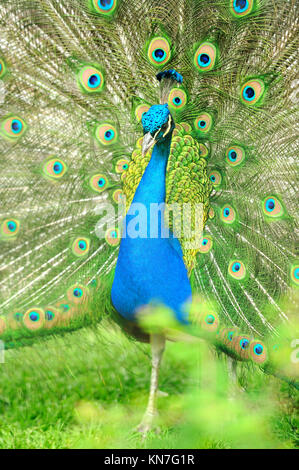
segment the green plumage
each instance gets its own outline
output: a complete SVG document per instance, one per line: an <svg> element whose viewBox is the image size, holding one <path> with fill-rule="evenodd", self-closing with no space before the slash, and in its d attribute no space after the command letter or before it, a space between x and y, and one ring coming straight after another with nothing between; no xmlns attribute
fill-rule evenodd
<svg viewBox="0 0 299 470"><path fill-rule="evenodd" d="M0 226L0 331L11 345L22 344L22 339L77 328L99 319L110 307L109 281L115 266L120 235L113 219L106 221L105 237L99 238L98 233L104 223L99 215L107 200L117 208L123 193L131 200L148 161L140 152L142 129L140 123L142 112L159 102L159 87L155 77L156 71L174 68L184 76L184 84L169 92L169 103L177 128L174 134L167 176L167 202L202 202L204 207L202 247L188 254L181 240L194 291L217 308L221 326L240 327L243 333L259 337L276 336L282 323L295 321L278 303L281 295L298 286L298 261L295 254L296 198L296 107L296 57L298 32L296 28L297 6L293 0L251 0L246 11L237 11L230 0L197 0L158 2L151 0L111 2L111 9L102 9L99 2L80 0L70 2L54 0L22 1L3 0L0 7L1 43L0 55L1 103L0 115L1 193ZM83 304L77 304L67 296L70 288L77 285L87 289ZM23 320L32 309L42 309L39 328ZM58 312L59 321L51 328L50 307ZM234 262L241 263L242 275L233 272ZM154 54L157 47L163 51L158 59ZM175 98L183 102L175 105Z"/></svg>

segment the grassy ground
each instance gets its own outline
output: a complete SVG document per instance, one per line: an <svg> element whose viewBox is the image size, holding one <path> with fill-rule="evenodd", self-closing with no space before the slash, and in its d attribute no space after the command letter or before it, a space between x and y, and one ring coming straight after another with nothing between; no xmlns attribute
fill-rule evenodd
<svg viewBox="0 0 299 470"><path fill-rule="evenodd" d="M161 433L151 433L144 442L134 430L140 420L146 404L150 371L149 347L129 341L116 327L106 323L93 330L87 329L58 338L53 338L32 347L6 351L4 364L0 364L0 448L207 448L292 448L296 446L296 404L298 400L294 390L272 378L266 377L255 368L253 372L244 368L239 373L239 378L246 391L236 390L227 379L222 360L217 359L202 345L168 344L161 371L160 389L168 393L168 397L159 398L160 416L157 421Z"/></svg>

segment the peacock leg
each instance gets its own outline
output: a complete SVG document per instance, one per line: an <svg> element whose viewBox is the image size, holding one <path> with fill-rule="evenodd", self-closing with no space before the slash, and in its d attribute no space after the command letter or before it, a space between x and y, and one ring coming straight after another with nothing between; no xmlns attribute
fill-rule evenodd
<svg viewBox="0 0 299 470"><path fill-rule="evenodd" d="M165 344L166 340L164 335L154 334L151 337L152 361L151 381L149 399L146 411L142 420L142 421L138 427L137 430L143 434L145 434L151 430L154 418L157 414L156 407L156 402L158 391L158 384L159 370L163 353L165 348Z"/></svg>

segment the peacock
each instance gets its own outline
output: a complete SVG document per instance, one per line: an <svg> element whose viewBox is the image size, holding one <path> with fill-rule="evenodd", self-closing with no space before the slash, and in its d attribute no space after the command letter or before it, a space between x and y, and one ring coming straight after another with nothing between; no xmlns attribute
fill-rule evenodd
<svg viewBox="0 0 299 470"><path fill-rule="evenodd" d="M0 8L0 140L1 162L0 185L0 338L6 348L20 347L53 335L64 334L111 317L133 338L152 343L152 370L149 404L139 429L144 433L150 429L155 415L159 368L167 339L177 339L177 335L203 338L234 361L239 360L255 363L265 371L294 379L294 367L280 365L287 340L281 333L286 325L294 331L297 320L281 300L284 296L295 303L299 279L299 263L296 251L296 211L297 93L298 3L294 0L56 0L2 0ZM163 315L167 316L170 325L157 327Z"/></svg>

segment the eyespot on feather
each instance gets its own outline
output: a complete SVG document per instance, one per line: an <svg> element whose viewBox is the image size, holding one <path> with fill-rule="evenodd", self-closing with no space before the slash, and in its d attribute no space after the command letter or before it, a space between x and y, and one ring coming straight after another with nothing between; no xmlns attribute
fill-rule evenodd
<svg viewBox="0 0 299 470"><path fill-rule="evenodd" d="M212 207L209 209L209 213L208 214L210 219L213 219L215 216L215 212L213 208Z"/></svg>
<svg viewBox="0 0 299 470"><path fill-rule="evenodd" d="M124 195L123 191L120 189L118 189L113 192L113 197L112 195L114 202L117 202L115 203L120 204L122 202Z"/></svg>
<svg viewBox="0 0 299 470"><path fill-rule="evenodd" d="M201 72L205 72L210 71L214 68L216 62L217 54L217 49L215 45L209 42L203 42L199 47L196 52L194 58L194 64L197 69Z"/></svg>
<svg viewBox="0 0 299 470"><path fill-rule="evenodd" d="M200 241L200 245L199 252L203 254L210 252L213 246L213 242L211 237L209 236L203 236L201 240Z"/></svg>
<svg viewBox="0 0 299 470"><path fill-rule="evenodd" d="M179 88L173 88L170 93L169 95L168 102L169 107L175 110L182 110L185 106L187 103L187 95L185 91L183 89Z"/></svg>
<svg viewBox="0 0 299 470"><path fill-rule="evenodd" d="M221 211L220 216L222 221L227 224L232 224L235 222L236 218L236 212L232 206L227 204L221 209Z"/></svg>
<svg viewBox="0 0 299 470"><path fill-rule="evenodd" d="M14 218L10 218L3 221L0 226L0 232L1 238L6 239L10 239L16 237L20 229L20 221Z"/></svg>
<svg viewBox="0 0 299 470"><path fill-rule="evenodd" d="M22 327L23 325L23 318L24 314L18 310L14 310L13 312L9 313L7 319L9 327L13 329L17 329Z"/></svg>
<svg viewBox="0 0 299 470"><path fill-rule="evenodd" d="M0 58L0 79L4 78L5 75L7 71L6 65L3 59Z"/></svg>
<svg viewBox="0 0 299 470"><path fill-rule="evenodd" d="M240 331L236 328L222 328L224 329L220 330L220 334L218 336L219 341L220 339L220 343L223 343L227 348L232 349L232 343L234 336L238 334L239 332Z"/></svg>
<svg viewBox="0 0 299 470"><path fill-rule="evenodd" d="M45 314L43 309L39 308L31 308L25 313L23 318L23 322L26 328L31 330L34 331L39 329L44 326L45 318Z"/></svg>
<svg viewBox="0 0 299 470"><path fill-rule="evenodd" d="M90 188L99 193L101 193L107 189L109 183L105 175L101 174L96 174L91 177L89 182Z"/></svg>
<svg viewBox="0 0 299 470"><path fill-rule="evenodd" d="M226 160L229 165L233 167L235 167L241 164L245 159L245 150L238 146L230 146L226 151Z"/></svg>
<svg viewBox="0 0 299 470"><path fill-rule="evenodd" d="M80 238L75 239L72 245L72 250L75 256L80 257L87 255L89 251L90 247L90 241L88 238L82 237L78 237Z"/></svg>
<svg viewBox="0 0 299 470"><path fill-rule="evenodd" d="M44 328L49 329L53 328L55 326L59 323L60 314L59 310L56 307L48 306L44 309L45 315L45 317Z"/></svg>
<svg viewBox="0 0 299 470"><path fill-rule="evenodd" d="M276 196L269 196L263 200L262 205L263 211L266 216L272 218L279 218L284 215L284 209L282 204L278 199Z"/></svg>
<svg viewBox="0 0 299 470"><path fill-rule="evenodd" d="M135 116L138 122L142 122L141 121L143 114L147 112L150 108L150 106L145 104L140 104L142 105L137 106L135 110Z"/></svg>
<svg viewBox="0 0 299 470"><path fill-rule="evenodd" d="M120 174L128 170L129 166L129 160L124 158L122 159L121 159L116 162L115 169L116 173Z"/></svg>
<svg viewBox="0 0 299 470"><path fill-rule="evenodd" d="M209 173L209 177L214 187L219 187L221 185L222 181L222 176L220 172L221 171L215 170L211 170Z"/></svg>
<svg viewBox="0 0 299 470"><path fill-rule="evenodd" d="M291 280L294 285L299 286L299 265L298 263L291 266L290 275Z"/></svg>
<svg viewBox="0 0 299 470"><path fill-rule="evenodd" d="M170 60L171 56L171 50L169 41L165 38L161 37L157 37L152 39L149 45L147 55L150 62L156 67L160 67L166 64Z"/></svg>
<svg viewBox="0 0 299 470"><path fill-rule="evenodd" d="M250 357L255 363L260 364L267 362L268 357L266 345L261 341L254 340L250 342Z"/></svg>
<svg viewBox="0 0 299 470"><path fill-rule="evenodd" d="M213 123L213 119L211 114L207 113L202 113L195 119L194 124L195 129L201 133L208 133L211 129Z"/></svg>
<svg viewBox="0 0 299 470"><path fill-rule="evenodd" d="M81 304L87 301L89 293L88 288L85 286L81 284L75 284L68 289L67 294L69 301L75 304Z"/></svg>
<svg viewBox="0 0 299 470"><path fill-rule="evenodd" d="M230 10L233 16L237 18L240 18L246 16L252 12L255 5L255 0L229 0L230 2Z"/></svg>
<svg viewBox="0 0 299 470"><path fill-rule="evenodd" d="M83 92L92 93L97 93L103 90L104 84L104 78L103 74L100 70L95 67L86 65L80 70L77 77L78 81L78 85Z"/></svg>
<svg viewBox="0 0 299 470"><path fill-rule="evenodd" d="M231 277L238 280L243 280L246 276L246 268L243 262L239 260L234 260L230 262L228 268L228 272Z"/></svg>
<svg viewBox="0 0 299 470"><path fill-rule="evenodd" d="M107 243L111 246L117 246L120 242L120 234L118 229L108 229L106 232L105 238Z"/></svg>
<svg viewBox="0 0 299 470"><path fill-rule="evenodd" d="M91 4L93 8L93 9L96 13L108 16L113 14L114 13L117 6L117 4L118 0L91 0Z"/></svg>
<svg viewBox="0 0 299 470"><path fill-rule="evenodd" d="M103 124L98 125L95 130L95 136L99 143L103 145L103 146L107 146L112 145L116 143L118 139L118 133L116 127L111 124L107 123L103 123Z"/></svg>
<svg viewBox="0 0 299 470"><path fill-rule="evenodd" d="M43 168L43 171L44 175L54 180L58 180L64 176L68 169L66 163L62 160L58 158L52 158L46 162Z"/></svg>
<svg viewBox="0 0 299 470"><path fill-rule="evenodd" d="M7 327L5 319L2 317L0 317L0 335L4 333Z"/></svg>
<svg viewBox="0 0 299 470"><path fill-rule="evenodd" d="M1 135L6 138L14 141L18 139L22 136L23 136L27 128L27 124L26 123L21 117L17 116L11 116L6 118L1 122L0 131Z"/></svg>
<svg viewBox="0 0 299 470"><path fill-rule="evenodd" d="M201 143L200 142L199 147L200 157L205 158L207 158L209 154L209 150L207 146L205 144Z"/></svg>
<svg viewBox="0 0 299 470"><path fill-rule="evenodd" d="M249 360L250 358L250 343L251 339L248 335L244 335L242 334L240 335L235 335L232 340L232 350L243 360Z"/></svg>
<svg viewBox="0 0 299 470"><path fill-rule="evenodd" d="M258 104L260 104L265 92L265 86L264 82L260 79L253 79L248 81L241 87L241 89L240 96L241 100L245 105L252 106Z"/></svg>

